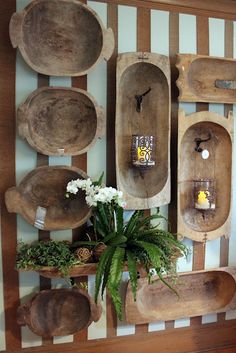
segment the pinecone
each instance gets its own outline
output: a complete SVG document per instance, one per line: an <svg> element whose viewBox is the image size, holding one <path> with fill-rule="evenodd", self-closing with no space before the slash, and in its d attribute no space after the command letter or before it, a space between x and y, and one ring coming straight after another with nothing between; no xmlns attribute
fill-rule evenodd
<svg viewBox="0 0 236 353"><path fill-rule="evenodd" d="M100 258L102 254L105 250L108 247L103 243L99 243L98 246L97 244L93 250L93 256L95 260L95 261L99 261Z"/></svg>
<svg viewBox="0 0 236 353"><path fill-rule="evenodd" d="M75 250L75 255L80 261L86 263L84 262L89 262L89 260L90 260L92 256L92 253L88 248L82 247L81 248L77 248L76 252Z"/></svg>

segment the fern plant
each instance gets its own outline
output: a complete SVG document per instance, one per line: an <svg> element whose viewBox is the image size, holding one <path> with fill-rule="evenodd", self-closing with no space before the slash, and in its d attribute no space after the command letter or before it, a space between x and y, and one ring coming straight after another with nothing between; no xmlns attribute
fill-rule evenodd
<svg viewBox="0 0 236 353"><path fill-rule="evenodd" d="M72 194L77 194L79 188L86 192L86 201L88 205L92 207L92 216L91 220L93 224L95 236L95 245L100 242L104 243L106 247L99 260L96 274L95 287L95 302L97 302L100 289L103 298L105 288L108 288L114 304L117 315L121 320L122 314L122 304L119 292L124 265L127 263L134 300L136 299L137 284L138 274L137 276L138 265L142 265L146 270L150 278L150 269L154 269L160 278L166 285L170 287L163 277L164 273L169 274L174 272L175 268L174 254L178 252L181 256L187 253L186 247L174 237L172 233L159 229L157 225L153 225L152 221L163 217L158 214L149 216L145 216L143 211L135 211L127 223L124 222L124 212L125 204L122 199L122 192L110 187L102 187L100 178L98 182L94 183L89 179L85 180L77 179L68 183L67 188L68 197ZM92 242L77 242L76 245L92 245Z"/></svg>

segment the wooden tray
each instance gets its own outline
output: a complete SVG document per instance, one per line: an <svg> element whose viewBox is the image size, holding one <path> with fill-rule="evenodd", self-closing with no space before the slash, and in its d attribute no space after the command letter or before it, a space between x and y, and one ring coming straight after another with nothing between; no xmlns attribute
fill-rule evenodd
<svg viewBox="0 0 236 353"><path fill-rule="evenodd" d="M192 102L235 103L236 101L236 60L224 58L204 56L203 55L183 54L177 54L177 67L179 71L179 78L177 81L177 85L179 89L179 101Z"/></svg>
<svg viewBox="0 0 236 353"><path fill-rule="evenodd" d="M162 55L147 53L129 53L119 55L117 65L117 91L116 114L116 167L117 185L119 189L123 191L125 200L127 204L127 209L146 209L170 203L170 154L169 150L170 138L170 69L168 57ZM139 168L133 166L131 162L131 147L132 135L155 135L156 139L156 165L142 173ZM151 87L151 91L143 98L142 109L140 113L136 111L137 106L135 96L141 94L149 89Z"/></svg>
<svg viewBox="0 0 236 353"><path fill-rule="evenodd" d="M10 24L10 36L12 44L14 48L18 47L24 59L29 66L36 71L45 75L66 76L79 76L85 74L103 59L109 59L114 49L114 36L111 29L105 29L101 21L96 13L86 5L76 0L34 0L21 11L13 14Z"/></svg>
<svg viewBox="0 0 236 353"><path fill-rule="evenodd" d="M100 305L96 305L86 291L79 289L52 289L42 291L37 294L26 304L19 307L17 312L18 316L17 320L19 325L23 326L27 325L35 334L45 337L62 336L73 334L86 328L94 321L97 322L100 318L102 311Z"/></svg>
<svg viewBox="0 0 236 353"><path fill-rule="evenodd" d="M50 230L58 230L75 228L86 222L91 214L90 209L87 205L85 199L85 193L81 190L75 197L65 198L67 184L70 180L80 178L87 178L88 176L80 169L73 167L56 166L54 167L41 167L37 168L28 174L21 182L19 186L8 189L5 195L5 200L7 208L9 212L19 213L25 220L39 229Z"/></svg>
<svg viewBox="0 0 236 353"><path fill-rule="evenodd" d="M179 278L177 283L172 287L177 291L178 296L170 289L157 279L152 284L148 284L148 280L143 278L138 280L137 299L135 303L133 300L131 287L129 282L127 289L125 307L127 323L136 324L140 324L162 320L173 320L186 317L190 317L204 315L208 313L216 313L223 312L236 308L236 267L229 267L210 270L205 270L179 274Z"/></svg>
<svg viewBox="0 0 236 353"><path fill-rule="evenodd" d="M105 133L105 118L103 110L98 105L92 96L84 90L74 88L52 87L43 87L33 92L19 107L17 113L18 130L21 137L25 138L31 146L39 152L46 155L76 155L85 153L96 141L100 137Z"/></svg>
<svg viewBox="0 0 236 353"><path fill-rule="evenodd" d="M186 116L183 110L179 110L179 117L178 146L178 233L182 236L187 237L193 240L204 242L222 236L228 237L230 235L231 211L231 188L233 127L233 117L231 111L227 118L212 112L200 112ZM216 209L212 212L204 211L202 212L194 208L193 187L193 179L214 179L216 186ZM195 138L207 139L209 133L213 136L210 140L202 143L200 147L209 151L209 159L203 160L201 153L195 151L196 145Z"/></svg>

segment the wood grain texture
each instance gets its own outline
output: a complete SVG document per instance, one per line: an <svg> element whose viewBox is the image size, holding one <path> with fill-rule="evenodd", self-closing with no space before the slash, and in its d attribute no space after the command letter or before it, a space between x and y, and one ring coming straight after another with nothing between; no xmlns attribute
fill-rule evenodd
<svg viewBox="0 0 236 353"><path fill-rule="evenodd" d="M209 1L199 0L190 0L183 2L183 0L106 0L107 3L114 3L124 5L162 10L169 11L175 13L184 13L202 16L211 17L222 18L232 20L236 20L236 10L234 0L217 0L213 2ZM94 0L100 2L104 2L104 0Z"/></svg>
<svg viewBox="0 0 236 353"><path fill-rule="evenodd" d="M13 14L10 24L10 36L12 44L14 48L18 47L24 59L30 67L36 71L46 75L57 76L77 76L85 74L103 59L108 60L113 52L114 44L114 39L112 31L104 28L102 22L95 12L91 10L88 6L79 2L59 0L46 1L34 0L21 11Z"/></svg>
<svg viewBox="0 0 236 353"><path fill-rule="evenodd" d="M177 154L178 132L178 90L176 84L176 80L178 75L176 67L176 55L179 51L179 14L172 11L169 15L169 54L171 69L171 165L171 202L168 208L171 230L171 232L176 233L177 231ZM168 321L165 325L166 330L171 330L174 326L174 321Z"/></svg>
<svg viewBox="0 0 236 353"><path fill-rule="evenodd" d="M109 3L107 9L107 25L112 28L114 34L115 42L115 47L112 55L110 59L107 64L107 134L106 167L107 185L111 186L116 187L116 180L115 157L115 113L116 91L116 64L118 48L118 6L112 3ZM117 329L117 319L115 311L114 306L108 293L106 295L106 311L107 333L108 338L116 337Z"/></svg>
<svg viewBox="0 0 236 353"><path fill-rule="evenodd" d="M167 277L167 280L176 291L178 296L173 291L160 281L158 277L152 279L152 284L149 284L147 278L142 278L138 280L137 297L136 301L133 300L132 289L129 281L126 294L125 307L126 319L128 323L135 324L143 324L148 322L152 322L172 320L188 317L203 315L210 313L224 312L230 309L236 308L236 286L235 282L236 278L236 267L227 267L222 269L194 271L190 273L180 273L177 282L173 284Z"/></svg>
<svg viewBox="0 0 236 353"><path fill-rule="evenodd" d="M8 26L11 15L16 9L16 0L10 0L1 3L0 20L0 93L1 97L0 106L1 113L0 136L0 158L1 162L0 167L0 183L1 229L2 246L3 276L3 290L5 313L5 327L6 349L15 349L20 348L21 344L20 328L18 326L15 319L17 306L19 305L19 282L18 275L14 269L15 265L15 256L17 236L16 225L16 216L8 213L4 201L4 193L9 187L15 184L15 63L16 57L9 41L8 30Z"/></svg>
<svg viewBox="0 0 236 353"><path fill-rule="evenodd" d="M117 64L117 90L116 113L116 166L117 186L123 193L123 198L126 203L126 208L130 210L139 209L148 209L170 203L170 89L170 70L169 61L166 56L154 53L147 53L137 52L119 54ZM140 167L133 165L131 161L131 152L132 140L134 135L151 136L155 136L155 144L154 155L155 165L143 171ZM148 94L143 99L142 108L138 112L135 96L147 92L151 88Z"/></svg>
<svg viewBox="0 0 236 353"><path fill-rule="evenodd" d="M232 162L233 119L232 113L227 119L212 112L199 112L186 116L184 110L179 110L178 159L178 210L179 214L178 221L178 233L193 240L203 242L223 236L230 237L231 210L231 184ZM214 212L204 212L204 214L194 206L193 197L193 180L201 180L211 179L215 181L216 201L216 207ZM210 152L210 157L206 160L202 159L201 154L196 151L194 141L196 137L203 139L210 130L213 138L201 145ZM223 188L224 190L224 198L219 196ZM215 161L222 160L220 165Z"/></svg>
<svg viewBox="0 0 236 353"><path fill-rule="evenodd" d="M234 86L234 82L236 81L236 60L226 58L212 57L202 55L188 54L179 54L178 57L177 65L179 72L179 77L177 81L177 85L179 89L179 101L188 102L234 103L236 100L236 96L235 89L231 89L229 85Z"/></svg>
<svg viewBox="0 0 236 353"><path fill-rule="evenodd" d="M60 344L60 350L65 353L75 353L79 352L88 353L126 353L130 352L143 353L153 353L157 352L157 346L159 352L166 353L178 353L201 352L208 350L232 347L236 347L236 336L235 334L236 320L231 320L220 323L205 324L200 327L195 329L190 327L184 328L172 329L160 332L154 332L141 335L132 335L114 338L110 338L97 340L90 340L86 342L82 342L71 344ZM24 349L23 353L45 353L45 347L36 347L32 348ZM57 353L59 348L58 345L52 345L47 347L47 353ZM22 353L22 350L10 349L7 353Z"/></svg>

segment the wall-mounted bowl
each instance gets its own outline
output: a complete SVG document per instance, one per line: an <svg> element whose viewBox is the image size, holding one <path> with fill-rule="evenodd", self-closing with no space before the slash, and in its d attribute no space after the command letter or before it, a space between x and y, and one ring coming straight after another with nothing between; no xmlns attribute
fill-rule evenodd
<svg viewBox="0 0 236 353"><path fill-rule="evenodd" d="M105 119L103 109L99 106L91 95L83 90L74 88L52 87L43 87L33 92L19 107L17 113L17 118L18 128L20 136L26 139L31 146L39 152L46 155L75 155L82 154L88 151L98 138L104 134L105 126Z"/></svg>
<svg viewBox="0 0 236 353"><path fill-rule="evenodd" d="M116 172L118 188L123 191L124 199L126 201L128 209L146 209L166 204L170 202L170 153L169 149L170 143L170 71L169 60L166 56L150 53L127 53L118 55L117 68L117 90L116 113ZM156 145L154 153L155 163L151 168L144 170L139 167L132 165L131 149L133 135L143 135L148 136L152 135L155 137ZM138 107L137 97L143 94L141 106Z"/></svg>
<svg viewBox="0 0 236 353"><path fill-rule="evenodd" d="M13 14L10 24L10 36L12 44L14 48L18 47L24 59L31 68L38 72L46 75L65 76L77 76L85 74L104 58L108 60L112 54L114 47L114 36L111 29L105 29L97 14L90 8L77 0L34 0L21 11Z"/></svg>
<svg viewBox="0 0 236 353"><path fill-rule="evenodd" d="M52 289L42 291L35 295L28 303L23 305L18 308L17 317L18 324L22 326L26 325L36 334L43 337L62 336L73 334L86 328L93 322L97 322L101 315L101 309L100 305L96 305L88 294L88 293L80 289Z"/></svg>
<svg viewBox="0 0 236 353"><path fill-rule="evenodd" d="M85 179L89 177L81 170L75 167L59 166L51 167L39 167L29 173L21 182L18 186L8 189L5 195L5 200L7 208L9 212L18 213L28 222L39 229L52 230L73 229L83 224L87 221L91 214L90 209L86 203L85 198L85 192L81 190L75 197L66 198L66 186L69 181L79 178Z"/></svg>
<svg viewBox="0 0 236 353"><path fill-rule="evenodd" d="M151 322L155 322L159 320L173 320L187 317L200 316L209 313L224 312L228 310L236 308L236 285L235 280L236 272L236 268L220 268L220 269L197 271L180 274L176 284L169 283L176 291L178 295L164 284L158 279L154 280L149 285L148 279L144 278L139 279L138 282L136 301L133 300L132 291L130 283L128 284L125 307L126 313L126 321L132 324L141 324Z"/></svg>
<svg viewBox="0 0 236 353"><path fill-rule="evenodd" d="M196 102L229 103L236 103L236 60L226 58L203 56L204 55L184 54L177 54L177 67L179 71L179 77L177 81L177 85L179 89L179 101L184 102Z"/></svg>

